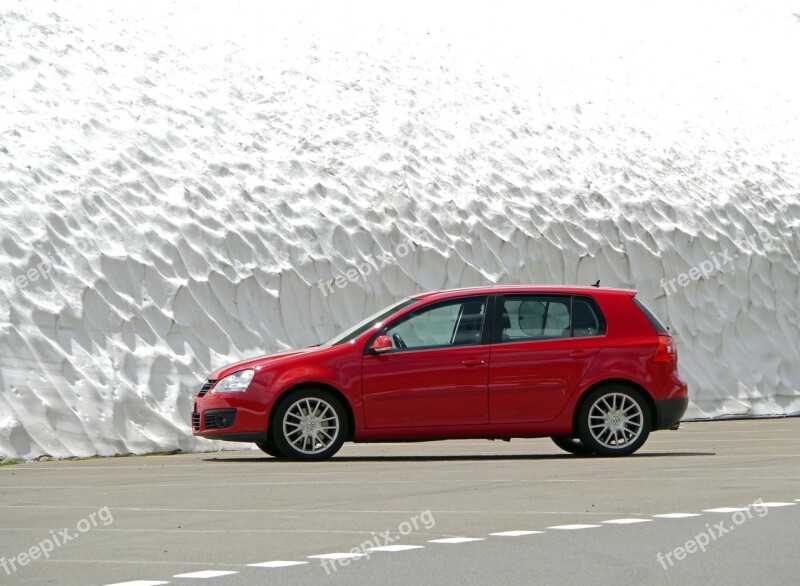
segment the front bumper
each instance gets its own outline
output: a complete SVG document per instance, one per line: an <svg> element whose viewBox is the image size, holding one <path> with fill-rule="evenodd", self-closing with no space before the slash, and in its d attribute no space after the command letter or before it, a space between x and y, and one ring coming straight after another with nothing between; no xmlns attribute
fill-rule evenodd
<svg viewBox="0 0 800 586"><path fill-rule="evenodd" d="M249 390L243 393L225 393L217 394L209 392L196 396L191 417L192 432L194 436L217 440L254 442L266 440L268 415L267 408L263 401L256 399L261 393L250 393Z"/></svg>
<svg viewBox="0 0 800 586"><path fill-rule="evenodd" d="M674 398L655 400L656 409L654 430L670 429L679 423L687 409L689 400L687 396Z"/></svg>

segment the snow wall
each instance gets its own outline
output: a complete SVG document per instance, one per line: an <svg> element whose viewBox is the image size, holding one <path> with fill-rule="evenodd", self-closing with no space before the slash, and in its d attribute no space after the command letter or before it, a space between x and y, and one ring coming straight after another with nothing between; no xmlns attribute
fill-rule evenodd
<svg viewBox="0 0 800 586"><path fill-rule="evenodd" d="M800 413L800 105L796 58L800 51L800 19L789 3L749 4L576 4L520 11L512 4L397 5L396 12L375 12L375 5L275 7L268 3L172 3L3 3L0 13L0 457L81 456L220 448L189 436L192 395L208 371L236 359L318 342L393 301L419 291L494 283L585 284L631 287L672 327L679 349L681 371L692 387L689 418ZM363 263L372 264L368 276L345 280Z"/></svg>

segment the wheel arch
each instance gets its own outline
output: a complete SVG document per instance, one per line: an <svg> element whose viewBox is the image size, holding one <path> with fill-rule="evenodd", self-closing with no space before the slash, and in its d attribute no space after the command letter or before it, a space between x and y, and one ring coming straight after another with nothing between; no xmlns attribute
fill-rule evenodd
<svg viewBox="0 0 800 586"><path fill-rule="evenodd" d="M269 430L273 427L272 422L272 418L276 410L276 407L284 401L293 392L305 389L321 389L329 392L337 398L341 403L346 413L347 419L347 423L345 437L345 441L352 441L355 434L355 418L352 406L344 393L335 387L327 383L311 381L304 382L295 384L283 390L273 403L268 416Z"/></svg>

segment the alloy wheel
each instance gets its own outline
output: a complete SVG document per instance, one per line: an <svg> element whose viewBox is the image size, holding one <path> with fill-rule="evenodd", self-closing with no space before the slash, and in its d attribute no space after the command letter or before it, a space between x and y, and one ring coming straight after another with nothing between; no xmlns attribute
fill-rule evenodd
<svg viewBox="0 0 800 586"><path fill-rule="evenodd" d="M298 399L289 406L284 415L282 423L283 429L283 436L293 449L302 454L309 455L319 454L332 446L336 441L341 431L340 418L332 405L323 399L315 397Z"/></svg>
<svg viewBox="0 0 800 586"><path fill-rule="evenodd" d="M644 415L640 404L628 394L615 392L602 395L591 405L589 412L589 430L595 440L604 447L612 449L618 449L626 447L636 442L641 435L644 428Z"/></svg>

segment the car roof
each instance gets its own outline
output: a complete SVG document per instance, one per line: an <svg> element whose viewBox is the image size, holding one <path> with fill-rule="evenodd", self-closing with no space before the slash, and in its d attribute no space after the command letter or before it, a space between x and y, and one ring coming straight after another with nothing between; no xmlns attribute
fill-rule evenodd
<svg viewBox="0 0 800 586"><path fill-rule="evenodd" d="M460 288L438 291L432 291L414 295L415 298L428 300L445 299L467 295L492 294L518 294L522 293L551 294L573 294L595 296L602 294L615 294L633 296L638 292L636 290L604 287L583 286L547 285L495 285L491 286Z"/></svg>

